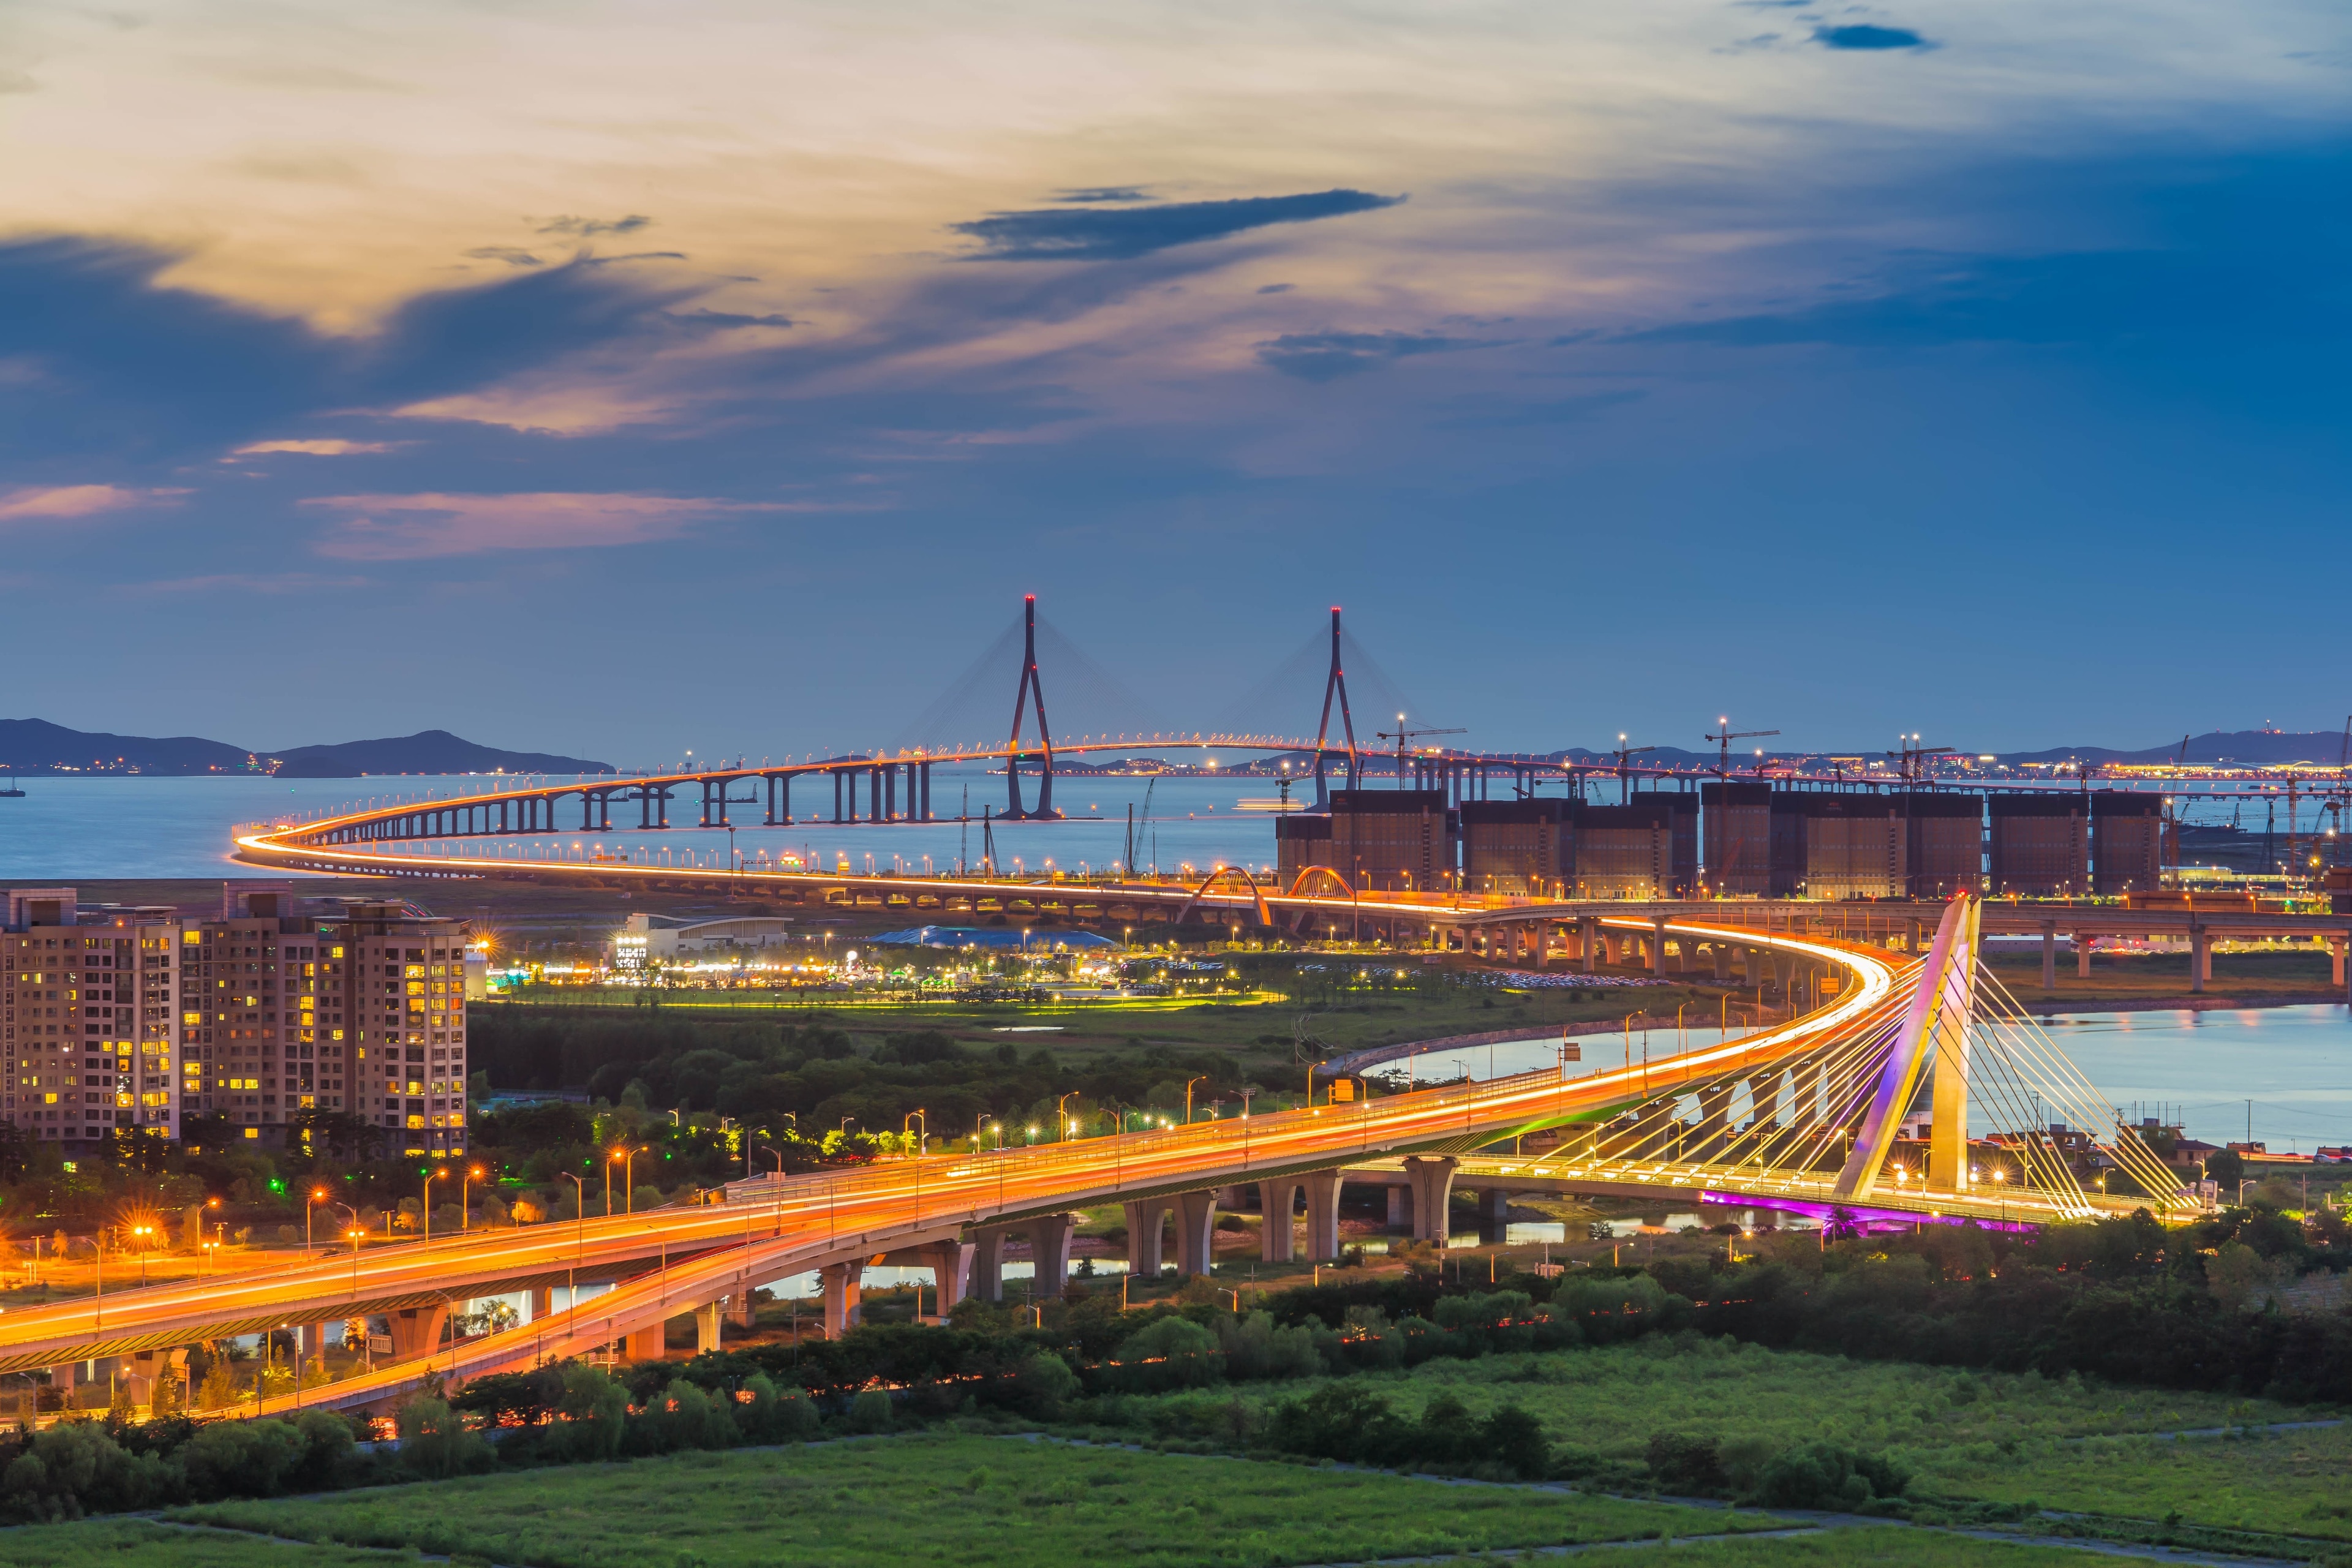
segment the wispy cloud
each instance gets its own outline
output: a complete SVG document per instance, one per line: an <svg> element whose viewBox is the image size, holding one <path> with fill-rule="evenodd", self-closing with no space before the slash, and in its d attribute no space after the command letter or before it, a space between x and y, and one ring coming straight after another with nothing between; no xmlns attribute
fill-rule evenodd
<svg viewBox="0 0 2352 1568"><path fill-rule="evenodd" d="M614 547L676 538L701 519L730 513L818 510L811 505L628 493L561 492L474 494L429 492L405 495L347 495L307 499L302 504L346 513L316 545L321 554L352 560L404 560L511 551Z"/></svg>
<svg viewBox="0 0 2352 1568"><path fill-rule="evenodd" d="M171 500L187 493L184 489L124 488L107 483L47 487L21 487L0 492L0 521L48 518L78 518Z"/></svg>
<svg viewBox="0 0 2352 1568"><path fill-rule="evenodd" d="M1255 345L1260 361L1281 374L1313 382L1324 382L1370 372L1402 358L1486 346L1481 341L1425 334L1393 332L1330 332L1286 334Z"/></svg>
<svg viewBox="0 0 2352 1568"><path fill-rule="evenodd" d="M1812 35L1813 40L1833 49L1858 50L1928 49L1936 47L1916 31L1906 28L1864 24L1815 26Z"/></svg>
<svg viewBox="0 0 2352 1568"><path fill-rule="evenodd" d="M253 442L236 447L224 459L278 453L327 457L362 454L380 454L394 451L401 443L352 440L340 438L317 438L313 439L279 439Z"/></svg>
<svg viewBox="0 0 2352 1568"><path fill-rule="evenodd" d="M1089 205L1002 213L951 226L981 242L983 248L972 260L1097 260L1130 258L1172 247L1202 242L1268 226L1306 222L1394 206L1406 198L1346 189L1288 195L1113 207Z"/></svg>
<svg viewBox="0 0 2352 1568"><path fill-rule="evenodd" d="M605 234L626 234L648 226L653 221L648 216L632 214L617 219L606 220L566 215L556 216L537 226L536 232L546 234L563 234L584 237Z"/></svg>

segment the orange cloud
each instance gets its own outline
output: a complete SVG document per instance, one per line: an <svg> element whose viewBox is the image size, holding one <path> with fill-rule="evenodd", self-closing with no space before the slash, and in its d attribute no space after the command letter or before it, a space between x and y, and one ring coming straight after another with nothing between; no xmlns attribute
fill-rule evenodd
<svg viewBox="0 0 2352 1568"><path fill-rule="evenodd" d="M102 484L48 487L22 487L0 492L0 521L41 518L77 518L166 500L186 493L184 489L142 489Z"/></svg>
<svg viewBox="0 0 2352 1568"><path fill-rule="evenodd" d="M819 510L814 506L627 493L540 492L497 495L430 492L406 495L358 495L310 498L302 503L347 512L316 546L322 554L354 560L416 559L499 551L597 548L656 542L677 536L701 519L731 512Z"/></svg>
<svg viewBox="0 0 2352 1568"><path fill-rule="evenodd" d="M349 440L339 438L268 440L251 443L235 448L224 461L233 458L278 453L319 456L386 453L394 449L394 443Z"/></svg>

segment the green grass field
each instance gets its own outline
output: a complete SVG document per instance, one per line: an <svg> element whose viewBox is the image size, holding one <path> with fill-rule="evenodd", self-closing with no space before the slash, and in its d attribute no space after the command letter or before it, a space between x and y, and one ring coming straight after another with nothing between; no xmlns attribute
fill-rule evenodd
<svg viewBox="0 0 2352 1568"><path fill-rule="evenodd" d="M2352 1510L2324 1480L2352 1468L2352 1426L2250 1438L2158 1441L2137 1435L2326 1418L2335 1411L2210 1394L2137 1389L1804 1354L1720 1342L1656 1340L1594 1350L1427 1363L1409 1373L1359 1375L1407 1415L1444 1391L1480 1414L1513 1402L1538 1416L1550 1439L1636 1468L1654 1435L1761 1439L1777 1450L1821 1438L1898 1458L1914 1471L1914 1490L1968 1500L2021 1503L2154 1520L2176 1510L2189 1523L2352 1540ZM1222 1388L1213 1396L1177 1394L1128 1402L1126 1419L1144 1427L1167 1405L1234 1395ZM1257 1404L1309 1393L1312 1383L1246 1385L1240 1396Z"/></svg>
<svg viewBox="0 0 2352 1568"><path fill-rule="evenodd" d="M1115 1547L1126 1562L1155 1567L1328 1563L1357 1558L1490 1550L1761 1528L1757 1517L1516 1488L1449 1486L1401 1477L1234 1459L1158 1455L956 1432L783 1450L699 1455L554 1469L299 1500L226 1503L178 1510L173 1516L340 1545L413 1548L539 1568L796 1568L856 1561L955 1563L961 1568L1066 1563Z"/></svg>
<svg viewBox="0 0 2352 1568"><path fill-rule="evenodd" d="M293 1547L286 1542L209 1527L192 1529L144 1521L110 1521L0 1531L0 1559L15 1568L387 1568L421 1561L415 1548L364 1549L320 1544ZM1659 1546L1672 1542L1677 1563L1690 1558L1708 1568L1842 1568L1865 1559L1881 1568L2083 1568L2084 1553L2034 1545L1991 1542L1934 1531L1877 1526L1824 1530L1790 1538L1651 1536L1635 1545L1600 1547L1576 1560L1614 1568L1657 1563ZM641 1556L645 1568L671 1568L680 1558L702 1555L690 1546ZM1234 1563L1289 1561L1234 1554L1203 1561ZM1042 1552L1016 1560L1044 1563L1050 1560ZM898 1554L885 1554L875 1561L901 1561Z"/></svg>

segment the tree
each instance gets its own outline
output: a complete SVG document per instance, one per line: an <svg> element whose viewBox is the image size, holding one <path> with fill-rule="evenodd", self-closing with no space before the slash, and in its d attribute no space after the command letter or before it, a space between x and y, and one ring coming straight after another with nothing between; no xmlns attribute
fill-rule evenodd
<svg viewBox="0 0 2352 1568"><path fill-rule="evenodd" d="M2231 1185L2244 1178L2244 1162L2237 1152L2225 1149L2208 1157L2205 1163L2206 1178L2224 1185Z"/></svg>

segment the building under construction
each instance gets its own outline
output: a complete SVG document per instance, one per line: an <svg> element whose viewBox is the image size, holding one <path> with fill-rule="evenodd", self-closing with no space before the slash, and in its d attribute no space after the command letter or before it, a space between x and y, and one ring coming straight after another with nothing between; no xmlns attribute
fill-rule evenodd
<svg viewBox="0 0 2352 1568"><path fill-rule="evenodd" d="M1354 889L1428 890L1454 887L1458 858L1458 814L1448 810L1442 791L1342 789L1330 791L1328 812L1283 816L1276 822L1278 868L1284 889L1289 888L1302 870L1320 865L1336 872Z"/></svg>
<svg viewBox="0 0 2352 1568"><path fill-rule="evenodd" d="M2103 790L2090 795L2094 890L2099 896L2119 896L2126 892L2156 890L2160 886L2164 855L2165 826L2161 795Z"/></svg>
<svg viewBox="0 0 2352 1568"><path fill-rule="evenodd" d="M2080 896L2090 889L2090 824L2086 798L2080 794L1996 793L1989 796L1990 890L1993 895L2045 896Z"/></svg>
<svg viewBox="0 0 2352 1568"><path fill-rule="evenodd" d="M1721 781L1702 784L1699 795L1704 815L1706 884L1717 896L1766 896L1772 892L1770 814L1772 791L1769 783Z"/></svg>
<svg viewBox="0 0 2352 1568"><path fill-rule="evenodd" d="M1637 795L1631 803L1618 805L1586 805L1573 816L1574 896L1579 898L1655 900L1688 896L1696 868L1678 866L1677 843L1685 843L1693 860L1696 850L1696 800L1690 795L1658 793Z"/></svg>
<svg viewBox="0 0 2352 1568"><path fill-rule="evenodd" d="M1581 803L1553 797L1502 801L1466 801L1458 808L1464 889L1477 892L1560 895L1562 889L1573 882L1575 871L1573 816Z"/></svg>
<svg viewBox="0 0 2352 1568"><path fill-rule="evenodd" d="M1978 794L1951 791L1915 791L1897 796L1906 816L1909 897L1923 899L1946 899L1961 891L1979 892L1985 887L1983 801Z"/></svg>

